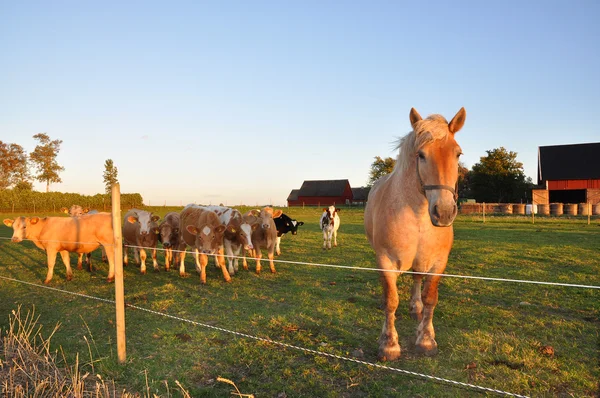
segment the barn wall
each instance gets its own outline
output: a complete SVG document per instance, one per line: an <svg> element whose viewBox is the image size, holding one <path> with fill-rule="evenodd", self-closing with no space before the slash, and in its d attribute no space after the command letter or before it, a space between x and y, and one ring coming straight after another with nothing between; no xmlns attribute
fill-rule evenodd
<svg viewBox="0 0 600 398"><path fill-rule="evenodd" d="M548 190L559 190L582 189L600 189L600 179L594 179L592 180L564 180L548 181Z"/></svg>
<svg viewBox="0 0 600 398"><path fill-rule="evenodd" d="M323 197L314 197L302 196L298 198L297 205L300 206L305 205L310 206L314 205L314 206L318 205L323 206L336 205L340 206L346 204L346 199L351 200L352 198L350 191L350 196Z"/></svg>
<svg viewBox="0 0 600 398"><path fill-rule="evenodd" d="M591 205L600 203L600 189L589 189L587 190L586 191L586 202L590 203Z"/></svg>

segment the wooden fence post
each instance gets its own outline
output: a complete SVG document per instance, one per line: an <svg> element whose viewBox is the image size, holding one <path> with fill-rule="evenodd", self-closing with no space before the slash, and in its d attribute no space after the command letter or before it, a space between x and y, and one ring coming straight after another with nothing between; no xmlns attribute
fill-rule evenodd
<svg viewBox="0 0 600 398"><path fill-rule="evenodd" d="M590 222L591 216L590 216L592 211L591 206L591 205L588 201L587 205L588 209L588 225L590 225Z"/></svg>
<svg viewBox="0 0 600 398"><path fill-rule="evenodd" d="M115 183L112 187L112 217L114 240L115 295L116 315L117 346L118 360L122 365L126 360L126 344L125 321L124 289L123 272L123 250L122 241L120 195L120 187L119 183Z"/></svg>

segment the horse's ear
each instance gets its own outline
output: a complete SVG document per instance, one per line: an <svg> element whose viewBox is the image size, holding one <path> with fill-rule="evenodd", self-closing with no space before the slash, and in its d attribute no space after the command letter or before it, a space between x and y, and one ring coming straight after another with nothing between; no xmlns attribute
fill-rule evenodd
<svg viewBox="0 0 600 398"><path fill-rule="evenodd" d="M465 122L466 118L466 112L464 108L465 107L462 107L450 122L448 126L451 133L454 134L460 130L463 126Z"/></svg>
<svg viewBox="0 0 600 398"><path fill-rule="evenodd" d="M416 123L422 120L422 118L415 108L411 108L410 114L409 116L412 127L414 128Z"/></svg>

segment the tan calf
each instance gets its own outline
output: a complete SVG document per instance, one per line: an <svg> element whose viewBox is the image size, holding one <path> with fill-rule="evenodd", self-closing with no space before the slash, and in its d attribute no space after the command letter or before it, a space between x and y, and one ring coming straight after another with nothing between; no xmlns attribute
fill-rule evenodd
<svg viewBox="0 0 600 398"><path fill-rule="evenodd" d="M123 241L124 245L129 245L133 247L135 260L139 265L141 257L141 263L140 270L142 274L146 274L146 253L145 248L152 249L152 254L153 266L155 271L159 270L156 258L156 248L158 240L158 225L157 223L160 217L144 210L132 209L125 214L122 231L123 235ZM124 265L128 265L128 247L124 247L123 251L124 257Z"/></svg>
<svg viewBox="0 0 600 398"><path fill-rule="evenodd" d="M185 250L188 245L195 251L196 269L200 275L201 283L206 284L206 266L208 262L208 255L215 255L219 253L219 249L223 246L223 236L226 228L221 222L218 217L214 212L193 204L186 206L180 214L180 231L181 239L179 247L180 253L180 276L187 276L185 269ZM230 282L231 278L228 272L224 261L219 261L219 265L221 269L226 282Z"/></svg>
<svg viewBox="0 0 600 398"><path fill-rule="evenodd" d="M79 217L19 217L15 220L9 219L4 220L5 225L13 228L12 242L20 242L25 239L32 240L37 247L45 251L47 255L48 272L44 283L47 284L51 281L56 260L56 254L60 253L66 268L67 280L71 280L73 276L70 264L69 253L90 253L101 245L106 249L109 265L108 281L112 282L114 278L114 259L112 219L111 214L107 213L92 214Z"/></svg>
<svg viewBox="0 0 600 398"><path fill-rule="evenodd" d="M260 275L261 267L260 261L262 257L261 249L263 248L267 249L270 268L271 272L275 273L276 271L273 260L277 241L277 230L273 218L277 218L282 214L282 210L278 210L274 211L272 208L267 206L260 210L253 210L247 213L246 216L253 215L258 218L257 222L259 227L254 229L253 230L251 239L254 249L249 251L252 257L256 258L256 273ZM248 267L245 257L243 262L243 266L247 271Z"/></svg>

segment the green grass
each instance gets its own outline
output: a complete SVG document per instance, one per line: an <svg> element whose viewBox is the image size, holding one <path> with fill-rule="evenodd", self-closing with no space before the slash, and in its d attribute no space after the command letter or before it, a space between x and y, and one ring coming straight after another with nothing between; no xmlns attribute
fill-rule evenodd
<svg viewBox="0 0 600 398"><path fill-rule="evenodd" d="M89 358L85 337L93 339L92 354L96 371L133 391L146 391L145 370L151 391L164 395L164 379L172 386L177 379L194 396L230 396L231 386L215 381L219 375L234 381L243 393L274 397L283 392L292 397L479 396L475 391L345 361L321 357L127 308L127 364L117 365L113 305L0 279L0 313L8 314L19 305L35 307L45 328L62 325L52 340L69 354ZM387 364L402 369L526 395L541 396L597 396L599 369L600 294L599 290L450 278L442 279L434 323L440 353L434 358L421 357L414 352L415 324L407 313L411 277L405 276L399 280L401 302L396 323L403 351L401 360ZM179 278L177 271L141 274L134 264L125 268L125 296L128 303L215 326L325 352L377 362L377 341L383 320L380 285L377 272L276 263L277 274L270 273L264 263L261 276L242 270L228 285L210 260L206 286L202 286L188 255L189 278ZM460 216L455 223L455 241L446 273L600 286L600 227L597 218L588 226L585 219L557 219L538 217L534 226L527 217L487 217L484 225L478 217ZM290 209L284 212L306 223L297 236L284 236L280 260L284 260L374 268L374 255L364 235L362 209L342 209L339 247L324 252L318 224L320 209ZM0 275L40 284L46 275L45 255L29 242L18 244L0 239ZM100 251L93 255L99 269L93 273L74 270L74 280L66 282L64 266L57 261L51 287L112 299L115 285L105 283L108 265L100 263ZM11 237L11 229L1 226L0 237ZM553 347L553 356L542 353L545 346ZM160 216L173 209L155 207ZM0 328L6 328L9 318L0 318ZM165 264L161 252L158 263Z"/></svg>

